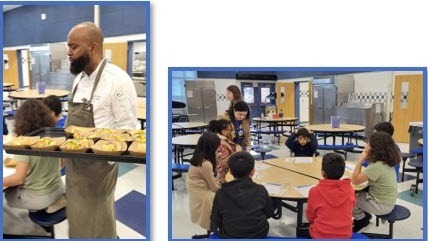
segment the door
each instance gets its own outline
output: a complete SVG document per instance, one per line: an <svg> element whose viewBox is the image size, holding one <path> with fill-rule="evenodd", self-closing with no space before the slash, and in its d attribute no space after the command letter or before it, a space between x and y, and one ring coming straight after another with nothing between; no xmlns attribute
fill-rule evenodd
<svg viewBox="0 0 428 241"><path fill-rule="evenodd" d="M284 115L284 117L296 117L295 109L295 86L294 82L290 83L278 82L276 85L277 100L276 103L278 112L283 111Z"/></svg>
<svg viewBox="0 0 428 241"><path fill-rule="evenodd" d="M329 86L324 86L324 93L323 91L324 96L323 99L324 99L323 106L324 104L323 123L330 123L331 121L331 116L336 114L335 113L336 103L337 95L336 86L328 85Z"/></svg>
<svg viewBox="0 0 428 241"><path fill-rule="evenodd" d="M275 105L275 99L266 98L269 94L275 91L275 83L247 82L242 82L241 85L242 94L244 99L249 105L251 114L251 118L261 116L261 112L265 114L265 107L271 105Z"/></svg>
<svg viewBox="0 0 428 241"><path fill-rule="evenodd" d="M312 108L313 120L313 124L320 124L324 123L324 115L323 111L324 107L324 90L323 86L313 86L313 102Z"/></svg>
<svg viewBox="0 0 428 241"><path fill-rule="evenodd" d="M187 102L188 112L191 116L189 118L191 122L204 122L204 117L203 98L202 91L198 88L191 88L187 87L186 90L186 98Z"/></svg>
<svg viewBox="0 0 428 241"><path fill-rule="evenodd" d="M393 124L395 130L393 138L397 142L409 142L409 122L418 122L423 121L423 75L395 75L394 91L393 114L392 124Z"/></svg>

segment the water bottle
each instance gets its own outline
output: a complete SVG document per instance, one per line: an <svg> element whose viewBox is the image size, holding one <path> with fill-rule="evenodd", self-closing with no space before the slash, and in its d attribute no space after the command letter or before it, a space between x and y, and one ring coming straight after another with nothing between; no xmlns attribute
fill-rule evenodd
<svg viewBox="0 0 428 241"><path fill-rule="evenodd" d="M282 109L281 109L279 114L279 118L283 118L284 116Z"/></svg>
<svg viewBox="0 0 428 241"><path fill-rule="evenodd" d="M262 120L264 117L264 113L262 111L261 116Z"/></svg>

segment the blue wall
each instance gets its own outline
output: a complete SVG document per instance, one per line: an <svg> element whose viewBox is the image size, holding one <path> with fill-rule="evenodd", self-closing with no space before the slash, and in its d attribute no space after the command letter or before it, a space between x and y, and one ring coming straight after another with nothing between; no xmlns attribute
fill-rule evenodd
<svg viewBox="0 0 428 241"><path fill-rule="evenodd" d="M3 43L5 47L24 45L30 45L66 41L69 30L75 25L82 22L89 21L93 22L94 14L93 5L85 5L71 6L61 5L57 6L53 5L49 5L35 6L27 5L3 13L4 36ZM100 7L100 25L103 31L105 37L146 33L146 5L140 5L133 5L125 6L113 5ZM41 13L46 13L48 19L40 20Z"/></svg>

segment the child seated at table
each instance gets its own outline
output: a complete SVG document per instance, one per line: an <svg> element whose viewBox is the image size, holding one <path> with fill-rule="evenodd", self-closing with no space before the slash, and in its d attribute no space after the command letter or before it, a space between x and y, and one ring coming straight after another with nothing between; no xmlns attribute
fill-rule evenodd
<svg viewBox="0 0 428 241"><path fill-rule="evenodd" d="M223 119L218 120L211 120L209 123L208 130L218 135L220 139L220 146L217 151L217 168L216 166L217 174L216 178L219 182L224 183L225 181L225 177L229 169L227 162L230 155L238 150L242 150L240 146L235 144L232 140L232 133L233 129L232 125L230 121Z"/></svg>
<svg viewBox="0 0 428 241"><path fill-rule="evenodd" d="M365 149L361 154L353 171L352 182L354 185L358 185L368 180L369 187L361 192L357 192L357 201L353 212L354 220L354 225L353 232L361 231L370 225L371 213L377 215L382 215L389 214L393 209L395 205L397 197L397 186L396 175L394 166L400 162L400 157L395 147L395 143L391 136L387 133L380 131L370 135ZM368 161L368 166L362 170L362 162L367 159Z"/></svg>
<svg viewBox="0 0 428 241"><path fill-rule="evenodd" d="M58 97L54 95L51 95L43 99L43 101L49 108L51 110L56 122L56 127L59 128L64 128L65 122L65 118L61 115L62 113L62 103L61 101Z"/></svg>
<svg viewBox="0 0 428 241"><path fill-rule="evenodd" d="M374 126L373 131L374 132L382 131L387 133L392 137L394 133L394 129L393 125L389 122L380 122ZM397 177L397 181L398 181L399 175L400 163L399 163L394 167L396 172ZM395 142L395 148L396 148L398 152L400 157L401 157L401 151L399 147ZM368 163L367 160L365 160L362 165L363 167L367 167Z"/></svg>
<svg viewBox="0 0 428 241"><path fill-rule="evenodd" d="M316 137L313 133L310 133L306 128L302 128L297 131L297 133L291 133L290 137L287 140L285 144L295 156L312 156L316 153L316 149L318 145Z"/></svg>
<svg viewBox="0 0 428 241"><path fill-rule="evenodd" d="M45 209L63 197L65 191L60 172L60 162L58 158L35 156L31 156L15 155L16 165L15 173L3 178L3 188L8 187L4 190L3 209L3 232L6 234L16 234L23 235L28 234L37 235L43 235L47 233L44 230L29 219L29 211ZM42 101L34 99L29 99L23 103L17 111L14 121L14 130L17 136L22 136L43 127L55 127L55 121L51 112Z"/></svg>
<svg viewBox="0 0 428 241"><path fill-rule="evenodd" d="M256 170L254 169L255 163L254 158L249 152L236 152L230 156L228 162L230 171L234 178L233 181L223 184L222 188L218 190L215 196L211 214L211 230L216 234L222 238L257 238L262 239L266 237L269 230L268 218L272 217L274 211L272 203L265 186L254 183L251 178Z"/></svg>
<svg viewBox="0 0 428 241"><path fill-rule="evenodd" d="M352 213L356 200L353 187L352 188L350 179L341 179L345 170L345 161L343 157L335 153L328 153L323 157L322 164L322 175L324 179L320 180L317 186L313 187L309 192L306 212L306 216L310 224L308 237L319 239L349 239L352 235Z"/></svg>
<svg viewBox="0 0 428 241"><path fill-rule="evenodd" d="M215 193L220 187L219 183L215 180L214 173L216 165L216 159L218 147L220 146L220 138L215 134L210 132L206 132L199 138L192 157L190 160L190 167L186 179L186 188L189 195L189 202L190 214L192 223L196 224L207 230L209 229L210 221L210 214Z"/></svg>

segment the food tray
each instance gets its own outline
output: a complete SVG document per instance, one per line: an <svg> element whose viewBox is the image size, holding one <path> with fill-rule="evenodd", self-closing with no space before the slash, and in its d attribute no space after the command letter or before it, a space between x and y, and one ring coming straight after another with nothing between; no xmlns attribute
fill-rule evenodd
<svg viewBox="0 0 428 241"><path fill-rule="evenodd" d="M5 150L7 154L12 154L34 156L39 156L54 157L63 158L86 159L121 162L146 164L146 157L139 157L131 156L129 152L126 151L121 155L96 154L91 150L85 153L64 152L60 151L33 150L31 149L21 149L9 148ZM68 137L64 129L60 128L44 127L28 134L28 136L34 136L47 137L45 136L54 137Z"/></svg>

